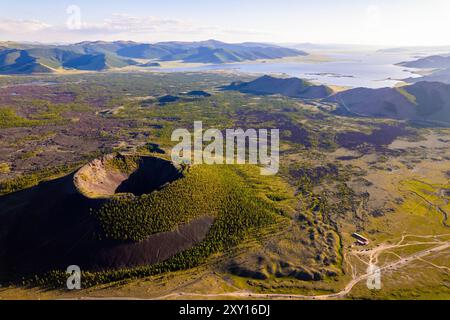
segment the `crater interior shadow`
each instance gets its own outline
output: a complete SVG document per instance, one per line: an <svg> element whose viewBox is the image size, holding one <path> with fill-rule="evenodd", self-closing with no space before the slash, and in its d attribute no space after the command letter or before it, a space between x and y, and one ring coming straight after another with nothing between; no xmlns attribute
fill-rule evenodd
<svg viewBox="0 0 450 320"><path fill-rule="evenodd" d="M169 161L157 158L143 158L140 162L138 169L129 176L129 178L122 182L115 191L117 193L131 193L137 196L150 193L154 191L162 188L167 184L172 182L182 177L182 173Z"/></svg>

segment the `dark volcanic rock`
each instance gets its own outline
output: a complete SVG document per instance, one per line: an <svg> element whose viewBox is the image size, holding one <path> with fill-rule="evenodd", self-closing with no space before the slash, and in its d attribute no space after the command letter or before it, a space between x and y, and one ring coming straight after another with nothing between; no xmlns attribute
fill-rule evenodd
<svg viewBox="0 0 450 320"><path fill-rule="evenodd" d="M159 98L158 99L159 104L162 105L166 105L164 104L175 102L180 100L181 98L177 96L170 95L166 95Z"/></svg>
<svg viewBox="0 0 450 320"><path fill-rule="evenodd" d="M386 146L390 144L396 139L401 136L405 136L409 134L408 130L406 129L404 125L391 126L389 125L381 125L379 129L373 130L372 134L367 134L360 132L356 132L356 131L341 133L337 135L337 143L341 146L348 149L357 149L364 146L369 145L374 147L377 149L381 149L381 147Z"/></svg>
<svg viewBox="0 0 450 320"><path fill-rule="evenodd" d="M195 90L197 91L191 91L186 94L186 95L190 96L199 97L209 97L212 95L207 92L199 90Z"/></svg>
<svg viewBox="0 0 450 320"><path fill-rule="evenodd" d="M320 166L313 168L309 168L291 169L289 172L291 176L298 179L306 177L314 184L318 184L323 178L327 177L337 177L339 173L337 166L332 164L328 164L327 166Z"/></svg>
<svg viewBox="0 0 450 320"><path fill-rule="evenodd" d="M264 280L268 278L268 277L264 272L257 270L251 270L243 266L236 263L232 263L232 264L228 266L228 271L233 274L239 276L243 277L256 279L260 280Z"/></svg>

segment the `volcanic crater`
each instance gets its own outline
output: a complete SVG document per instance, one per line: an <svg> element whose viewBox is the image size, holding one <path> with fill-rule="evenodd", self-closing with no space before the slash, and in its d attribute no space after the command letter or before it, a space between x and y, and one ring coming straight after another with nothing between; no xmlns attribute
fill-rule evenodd
<svg viewBox="0 0 450 320"><path fill-rule="evenodd" d="M171 162L167 160L155 157L139 157L117 154L115 155L108 155L100 159L95 160L81 168L74 176L74 182L75 186L80 193L89 198L110 198L117 194L121 194L125 193L140 196L160 189L172 182L183 177L181 171Z"/></svg>
<svg viewBox="0 0 450 320"><path fill-rule="evenodd" d="M215 219L205 216L196 218L186 224L178 225L174 230L151 235L142 241L134 241L99 239L97 235L102 231L94 212L115 197L124 194L138 196L162 189L167 185L183 177L183 172L170 161L155 157L114 154L95 160L84 166L76 172L56 180L44 182L34 187L1 197L0 206L6 214L0 215L0 281L20 279L22 275L38 274L57 269L64 270L68 265L77 264L84 270L98 271L134 267L159 263L195 245L205 239Z"/></svg>

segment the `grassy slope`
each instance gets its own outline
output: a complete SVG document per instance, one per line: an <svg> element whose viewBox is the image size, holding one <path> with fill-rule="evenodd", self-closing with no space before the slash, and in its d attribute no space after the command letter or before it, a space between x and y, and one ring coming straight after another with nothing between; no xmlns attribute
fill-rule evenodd
<svg viewBox="0 0 450 320"><path fill-rule="evenodd" d="M84 273L84 282L87 286L130 278L147 276L164 272L191 268L205 261L211 254L225 252L252 236L258 237L259 230L282 220L285 213L291 209L290 205L293 197L288 195L285 199L270 200L271 196L281 189L288 190L287 185L278 178L270 179L259 175L259 168L252 166L213 166L204 165L191 167L185 177L175 182L159 192L133 199L127 198L115 199L98 212L92 214L97 214L105 232L104 236L110 239L130 239L137 240L144 239L151 234L175 229L180 223L185 223L199 216L212 216L216 219L205 240L200 244L156 265L99 273ZM66 276L63 272L56 271L29 281L34 284L64 286Z"/></svg>

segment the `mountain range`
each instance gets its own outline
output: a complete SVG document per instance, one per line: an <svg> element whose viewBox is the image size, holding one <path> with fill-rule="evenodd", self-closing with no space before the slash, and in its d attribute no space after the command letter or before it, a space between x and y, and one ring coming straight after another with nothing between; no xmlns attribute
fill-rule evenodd
<svg viewBox="0 0 450 320"><path fill-rule="evenodd" d="M383 118L421 122L434 123L440 125L450 125L450 84L435 82L423 81L402 87L374 89L366 88L357 88L335 93L331 88L324 85L316 85L300 78L277 78L266 75L249 82L234 82L222 88L224 90L233 90L248 94L261 95L270 95L277 94L288 97L304 99L317 99L323 102L336 104L337 108L333 113L341 115L351 116Z"/></svg>
<svg viewBox="0 0 450 320"><path fill-rule="evenodd" d="M398 65L408 67L422 69L434 69L430 73L419 78L413 78L405 79L405 81L412 83L422 81L441 82L445 83L450 84L450 55L434 55L411 61L403 62Z"/></svg>
<svg viewBox="0 0 450 320"><path fill-rule="evenodd" d="M437 70L428 75L418 78L412 78L406 79L406 82L412 83L420 81L440 82L448 84L450 84L450 68L446 68L448 69Z"/></svg>
<svg viewBox="0 0 450 320"><path fill-rule="evenodd" d="M257 43L250 43L230 44L213 40L197 42L162 42L154 44L150 44L127 41L103 42L105 41L87 42L65 45L24 44L8 42L0 43L0 74L17 74L50 73L62 69L98 71L129 66L139 66L143 67L156 66L159 61L181 61L187 63L209 63L216 64L263 59L274 59L294 56L307 55L305 52L269 44Z"/></svg>
<svg viewBox="0 0 450 320"><path fill-rule="evenodd" d="M411 68L430 69L441 69L450 68L450 56L434 55L433 56L429 56L412 61L408 61L399 63L398 65Z"/></svg>
<svg viewBox="0 0 450 320"><path fill-rule="evenodd" d="M266 75L249 82L235 82L223 88L225 90L233 90L245 93L260 95L267 95L278 94L289 97L307 99L316 99L328 97L333 93L332 89L324 85L316 85L303 79L295 78L277 78Z"/></svg>
<svg viewBox="0 0 450 320"><path fill-rule="evenodd" d="M448 125L450 124L450 85L446 83L422 81L411 85L395 88L384 88L378 89L360 88L352 89L338 93L324 100L326 102L331 102L336 103L338 107L335 113L346 115L386 118L417 121Z"/></svg>

